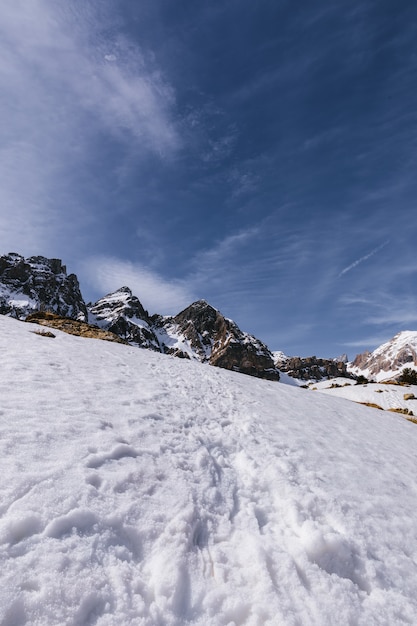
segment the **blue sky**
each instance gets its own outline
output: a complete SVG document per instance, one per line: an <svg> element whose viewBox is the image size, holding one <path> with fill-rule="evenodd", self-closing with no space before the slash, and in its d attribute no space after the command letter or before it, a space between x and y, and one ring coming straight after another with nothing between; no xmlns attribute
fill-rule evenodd
<svg viewBox="0 0 417 626"><path fill-rule="evenodd" d="M417 328L416 200L417 196L417 6L415 2L375 0L310 2L227 0L140 0L65 0L3 0L0 10L0 173L0 227L2 250L62 258L69 271L77 273L85 299L93 300L127 283L151 313L174 314L196 299L204 298L247 331L287 354L330 356L372 349L401 330Z"/></svg>

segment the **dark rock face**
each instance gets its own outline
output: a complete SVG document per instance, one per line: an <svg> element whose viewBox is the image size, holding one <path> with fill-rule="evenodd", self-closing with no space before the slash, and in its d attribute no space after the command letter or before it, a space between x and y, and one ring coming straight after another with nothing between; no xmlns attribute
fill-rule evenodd
<svg viewBox="0 0 417 626"><path fill-rule="evenodd" d="M305 358L297 357L288 357L285 363L280 364L280 370L287 373L291 377L303 380L320 380L324 378L344 377L351 378L352 376L348 373L346 362L327 359L323 359L314 356Z"/></svg>
<svg viewBox="0 0 417 626"><path fill-rule="evenodd" d="M181 334L187 339L202 361L207 361L212 365L262 378L273 380L279 380L279 373L274 364L273 357L267 346L251 335L242 332L234 322L226 318L218 311L203 300L195 302L172 319L177 326L177 332Z"/></svg>
<svg viewBox="0 0 417 626"><path fill-rule="evenodd" d="M203 299L192 304L174 317L173 321L177 328L177 333L181 334L189 341L190 345L203 360L207 360L207 358L211 353L214 341L219 329L220 319L224 319L218 311L211 306Z"/></svg>
<svg viewBox="0 0 417 626"><path fill-rule="evenodd" d="M0 257L0 313L21 318L36 310L44 310L51 311L63 316L83 320L87 319L87 309L81 294L77 277L73 274L67 275L66 268L59 259L50 259L40 256L26 258L13 252Z"/></svg>
<svg viewBox="0 0 417 626"><path fill-rule="evenodd" d="M265 345L254 337L242 332L234 322L225 318L215 309L203 300L197 301L175 316L149 315L127 287L123 287L118 291L108 295L89 307L91 322L116 334L130 343L181 358L198 360L212 365L271 380L279 380L279 373L274 364L272 355Z"/></svg>
<svg viewBox="0 0 417 626"><path fill-rule="evenodd" d="M155 334L152 329L150 319L147 311L145 310L137 297L133 296L131 290L127 287L123 287L113 293L105 296L99 300L93 305L89 305L89 321L110 332L114 333L124 340L140 347L150 349L156 351L161 351L159 342Z"/></svg>

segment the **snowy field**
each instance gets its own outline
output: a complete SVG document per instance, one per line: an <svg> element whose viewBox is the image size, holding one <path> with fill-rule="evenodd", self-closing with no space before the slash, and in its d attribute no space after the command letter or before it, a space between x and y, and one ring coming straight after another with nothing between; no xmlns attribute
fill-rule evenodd
<svg viewBox="0 0 417 626"><path fill-rule="evenodd" d="M56 333L56 339L34 335L35 326L0 316L0 460L1 482L0 519L0 623L4 626L125 626L181 626L380 625L415 624L417 612L417 492L416 470L417 426L398 415L367 408L329 395L250 377L130 347Z"/></svg>
<svg viewBox="0 0 417 626"><path fill-rule="evenodd" d="M318 391L328 394L334 397L346 398L355 402L368 403L372 403L378 405L382 410L399 409L407 409L412 412L415 418L417 418L417 385L411 385L406 386L383 383L370 383L363 385L356 385L355 381L344 378L336 378L329 380L323 380L318 382L310 383L310 390L314 388ZM410 395L414 395L413 399L404 399Z"/></svg>

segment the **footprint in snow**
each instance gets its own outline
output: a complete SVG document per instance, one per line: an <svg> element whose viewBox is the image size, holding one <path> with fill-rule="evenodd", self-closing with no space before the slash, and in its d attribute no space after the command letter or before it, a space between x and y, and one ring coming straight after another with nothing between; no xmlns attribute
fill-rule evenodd
<svg viewBox="0 0 417 626"><path fill-rule="evenodd" d="M96 454L90 457L86 464L86 468L96 469L107 463L105 462L116 461L126 457L135 458L140 455L138 451L137 451L131 446L125 443L120 443L114 447L112 451L108 453Z"/></svg>

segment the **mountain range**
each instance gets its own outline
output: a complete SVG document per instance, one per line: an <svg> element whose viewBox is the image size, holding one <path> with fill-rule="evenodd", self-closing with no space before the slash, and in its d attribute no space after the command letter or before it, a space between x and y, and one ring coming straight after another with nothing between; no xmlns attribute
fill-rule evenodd
<svg viewBox="0 0 417 626"><path fill-rule="evenodd" d="M399 376L405 367L417 368L417 332L403 331L371 353L367 352L359 355L350 364L345 356L338 359L326 359L315 357L287 356L281 352L273 352L259 339L241 330L235 322L225 317L216 309L204 300L196 301L175 316L150 315L129 288L125 286L93 303L85 304L76 274L67 274L66 268L59 259L49 259L39 255L26 258L16 252L0 256L0 313L22 319L37 311L45 312L86 323L113 334L131 345L182 358L194 360L257 377L272 380L279 380L281 371L300 381L319 380L334 377L356 378L360 376L377 380L391 379Z"/></svg>

